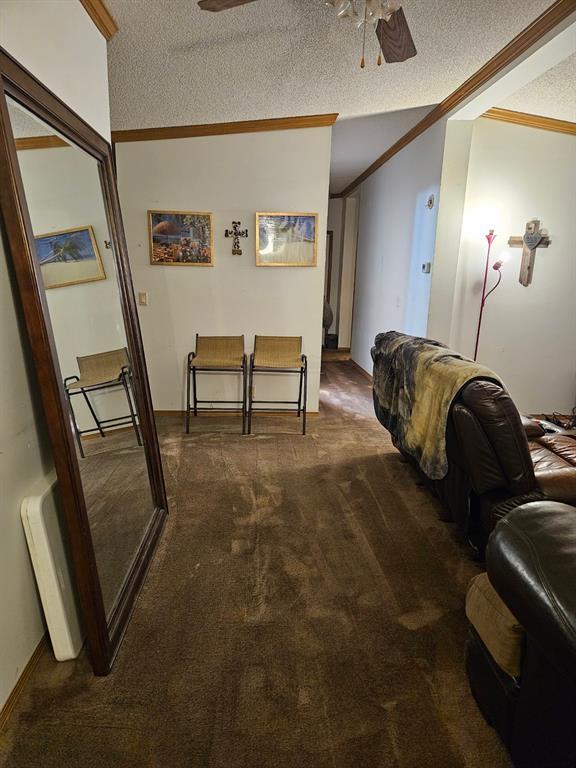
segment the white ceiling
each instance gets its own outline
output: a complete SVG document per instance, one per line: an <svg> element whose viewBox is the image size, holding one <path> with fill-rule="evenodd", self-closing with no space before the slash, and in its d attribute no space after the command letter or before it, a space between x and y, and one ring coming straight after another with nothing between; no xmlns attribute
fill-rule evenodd
<svg viewBox="0 0 576 768"><path fill-rule="evenodd" d="M518 91L498 106L507 109L576 122L576 53L552 68L535 80Z"/></svg>
<svg viewBox="0 0 576 768"><path fill-rule="evenodd" d="M387 149L424 117L432 107L428 106L407 110L344 120L338 120L333 129L332 136L331 170L330 177L330 193L339 193Z"/></svg>
<svg viewBox="0 0 576 768"><path fill-rule="evenodd" d="M194 0L106 0L121 29L109 44L112 119L113 129L153 127L336 112L345 118L408 109L440 102L551 4L546 0L404 0L404 7L419 54L408 62L377 67L375 38L368 50L366 70L360 70L361 32L348 22L338 20L322 0L263 0L218 14L200 11Z"/></svg>
<svg viewBox="0 0 576 768"><path fill-rule="evenodd" d="M55 135L57 132L39 118L32 114L19 104L8 98L8 110L13 134L15 138L32 137L50 135Z"/></svg>

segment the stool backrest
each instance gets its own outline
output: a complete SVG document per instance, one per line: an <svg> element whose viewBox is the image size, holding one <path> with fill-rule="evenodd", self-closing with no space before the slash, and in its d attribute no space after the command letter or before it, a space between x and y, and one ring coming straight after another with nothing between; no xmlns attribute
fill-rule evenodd
<svg viewBox="0 0 576 768"><path fill-rule="evenodd" d="M102 382L112 381L120 377L123 367L130 365L126 348L122 348L80 357L77 357L77 362L81 378L96 382Z"/></svg>
<svg viewBox="0 0 576 768"><path fill-rule="evenodd" d="M302 362L301 358L302 354L302 337L276 336L262 336L256 335L255 339L254 354L254 364L259 367L282 368L296 368L301 366Z"/></svg>
<svg viewBox="0 0 576 768"><path fill-rule="evenodd" d="M244 336L201 336L196 334L196 354L198 357L203 356L215 357L221 359L241 357L244 353Z"/></svg>

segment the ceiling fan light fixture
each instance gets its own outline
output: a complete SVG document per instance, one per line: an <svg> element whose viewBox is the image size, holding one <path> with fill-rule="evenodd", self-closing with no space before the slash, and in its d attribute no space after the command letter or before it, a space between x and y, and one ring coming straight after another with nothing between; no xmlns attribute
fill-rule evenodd
<svg viewBox="0 0 576 768"><path fill-rule="evenodd" d="M335 0L334 5L335 10L338 18L353 18L357 16L357 12L355 6L355 0Z"/></svg>
<svg viewBox="0 0 576 768"><path fill-rule="evenodd" d="M360 68L365 69L366 32L368 25L373 26L379 47L377 65L381 66L383 58L387 63L402 62L416 55L417 53L403 9L401 0L325 0L325 5L333 8L337 18L351 18L355 20L357 28L363 30L363 53Z"/></svg>

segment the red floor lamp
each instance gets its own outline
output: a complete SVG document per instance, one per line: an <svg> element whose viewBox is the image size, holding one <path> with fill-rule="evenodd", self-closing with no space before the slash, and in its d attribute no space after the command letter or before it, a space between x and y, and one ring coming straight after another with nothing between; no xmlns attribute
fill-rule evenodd
<svg viewBox="0 0 576 768"><path fill-rule="evenodd" d="M481 330L483 315L486 301L491 294L496 290L500 283L502 278L501 270L505 261L501 259L495 262L491 267L498 272L498 278L495 284L491 289L487 291L488 276L492 246L496 236L493 230L489 230L488 234L485 236L487 241L487 249L482 294L477 330L473 361L477 361L477 357Z"/></svg>

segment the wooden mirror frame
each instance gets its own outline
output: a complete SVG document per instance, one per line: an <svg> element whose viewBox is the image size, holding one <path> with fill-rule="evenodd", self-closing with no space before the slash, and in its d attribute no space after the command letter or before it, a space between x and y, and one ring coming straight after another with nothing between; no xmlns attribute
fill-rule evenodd
<svg viewBox="0 0 576 768"><path fill-rule="evenodd" d="M96 676L109 673L127 626L130 615L162 530L167 512L167 502L154 415L115 178L111 145L0 47L0 211L4 244L13 268L35 368L54 459L60 493L71 546L72 562L92 667ZM112 242L124 323L133 372L135 388L153 503L150 522L109 616L106 616L73 435L40 268L36 257L34 236L28 210L7 103L8 95L98 161L109 232Z"/></svg>

